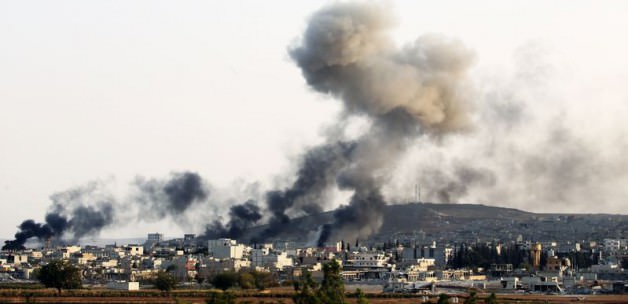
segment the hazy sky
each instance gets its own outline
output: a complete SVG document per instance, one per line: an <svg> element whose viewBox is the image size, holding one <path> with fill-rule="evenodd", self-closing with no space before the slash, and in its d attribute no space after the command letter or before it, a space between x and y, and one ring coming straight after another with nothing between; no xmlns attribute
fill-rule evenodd
<svg viewBox="0 0 628 304"><path fill-rule="evenodd" d="M105 180L114 189L123 188L138 175L161 178L173 171L196 171L215 186L227 188L239 181L246 183L259 182L262 190L281 183L304 148L321 141L325 129L341 111L341 104L308 89L299 69L288 56L287 49L298 41L310 14L328 2L321 1L0 1L0 204L1 208L0 237L10 238L23 218L41 220L50 204L49 195L96 180ZM545 179L563 179L562 174L513 177L513 184L499 183L460 194L461 201L510 206L531 211L590 212L628 213L628 197L621 185L627 180L623 153L626 141L628 105L628 1L519 1L384 1L398 19L392 36L399 45L412 42L420 35L436 32L459 40L476 54L471 75L479 97L478 121L496 99L525 112L517 132L504 135L516 147L540 143L548 121L554 121L591 153L574 161L588 163L586 170L615 168L611 173L595 173L605 185L592 184L588 179L567 194L556 198L563 203L527 204L537 196L521 196L522 180L533 177L537 183L526 186L555 187L560 184ZM156 228L173 235L185 230L170 222L140 223L131 233L123 229L105 229L103 236L141 235ZM402 167L389 190L395 198L412 195L415 178L410 165ZM467 161L455 137L428 149L448 162ZM408 156L408 164L423 157L420 144ZM483 168L495 168L509 161L491 163L491 158L483 158ZM486 137L468 140L470 145L486 145ZM535 127L527 130L527 116ZM593 163L585 160L597 154ZM563 153L551 161L561 161Z"/></svg>

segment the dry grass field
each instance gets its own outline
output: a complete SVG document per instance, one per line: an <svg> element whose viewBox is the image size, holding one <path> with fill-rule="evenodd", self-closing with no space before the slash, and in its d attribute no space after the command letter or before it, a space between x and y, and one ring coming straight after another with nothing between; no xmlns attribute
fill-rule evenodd
<svg viewBox="0 0 628 304"><path fill-rule="evenodd" d="M101 303L114 304L133 303L137 304L148 303L154 304L203 303L209 298L207 290L192 291L178 290L167 295L154 290L148 290L136 292L123 292L107 290L86 290L66 291L60 296L52 289L0 289L0 304L5 303ZM545 295L523 294L497 294L498 303L551 303L624 303L628 304L628 295ZM237 303L242 304L250 303L281 304L288 304L292 303L290 296L292 291L288 288L278 288L260 293L238 293ZM423 303L423 297L412 295L395 295L376 293L371 293L369 299L370 304L414 304ZM478 304L483 303L483 299L489 294L478 294ZM438 296L431 296L428 303L436 303ZM463 303L465 294L461 294L458 298L459 303ZM347 298L347 303L355 303L355 298Z"/></svg>
<svg viewBox="0 0 628 304"><path fill-rule="evenodd" d="M187 297L174 298L166 297L36 297L32 298L18 297L0 297L0 303L99 303L116 304L133 303L137 304L144 303L158 304L197 303L205 303L205 298ZM597 303L601 304L628 303L628 296L624 295L600 295L580 297L574 296L553 296L522 295L518 296L498 296L498 303ZM293 301L288 298L265 298L247 297L238 299L236 303L243 304L248 303L285 304L289 304ZM375 298L368 301L372 304L413 304L422 303L420 298ZM432 297L429 303L436 303L436 297ZM355 303L355 299L348 299L347 303ZM481 300L476 303L483 303ZM461 304L464 299L460 299Z"/></svg>

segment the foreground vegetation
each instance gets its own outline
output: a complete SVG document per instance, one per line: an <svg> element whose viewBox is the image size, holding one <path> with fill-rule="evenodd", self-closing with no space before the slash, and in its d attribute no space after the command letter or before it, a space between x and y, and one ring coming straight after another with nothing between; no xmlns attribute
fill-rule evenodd
<svg viewBox="0 0 628 304"><path fill-rule="evenodd" d="M344 304L348 303L363 304L450 303L484 303L488 304L503 303L563 303L579 301L585 303L628 303L628 296L589 296L585 297L571 296L514 295L477 294L474 290L458 295L431 295L383 293L367 294L358 289L353 293L346 293L343 280L340 274L340 265L333 260L323 265L323 280L319 283L314 280L309 272L305 271L299 280L292 283L292 287L277 287L273 285L271 290L269 277L263 273L252 272L232 273L220 273L210 281L216 289L194 290L186 289L176 290L176 281L166 272L159 272L152 282L157 289L132 291L81 288L80 277L75 269L62 262L51 263L38 274L41 284L19 283L0 284L0 303L105 303L109 304L126 303L181 303L238 304L251 303L280 304L292 303L297 304Z"/></svg>

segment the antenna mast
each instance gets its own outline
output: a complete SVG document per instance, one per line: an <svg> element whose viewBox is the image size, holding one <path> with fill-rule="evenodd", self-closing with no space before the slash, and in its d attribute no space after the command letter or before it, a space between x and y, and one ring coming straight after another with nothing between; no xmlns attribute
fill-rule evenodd
<svg viewBox="0 0 628 304"><path fill-rule="evenodd" d="M415 202L419 203L421 202L420 193L420 188L419 184L415 184Z"/></svg>

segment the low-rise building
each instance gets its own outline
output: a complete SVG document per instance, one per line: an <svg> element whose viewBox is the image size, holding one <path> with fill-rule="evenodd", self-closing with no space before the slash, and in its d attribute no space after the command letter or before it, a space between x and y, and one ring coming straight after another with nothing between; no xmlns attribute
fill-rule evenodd
<svg viewBox="0 0 628 304"><path fill-rule="evenodd" d="M237 244L237 241L225 238L220 239L212 240L208 240L208 251L210 255L216 258L221 259L241 259L244 257L246 246L241 244Z"/></svg>

